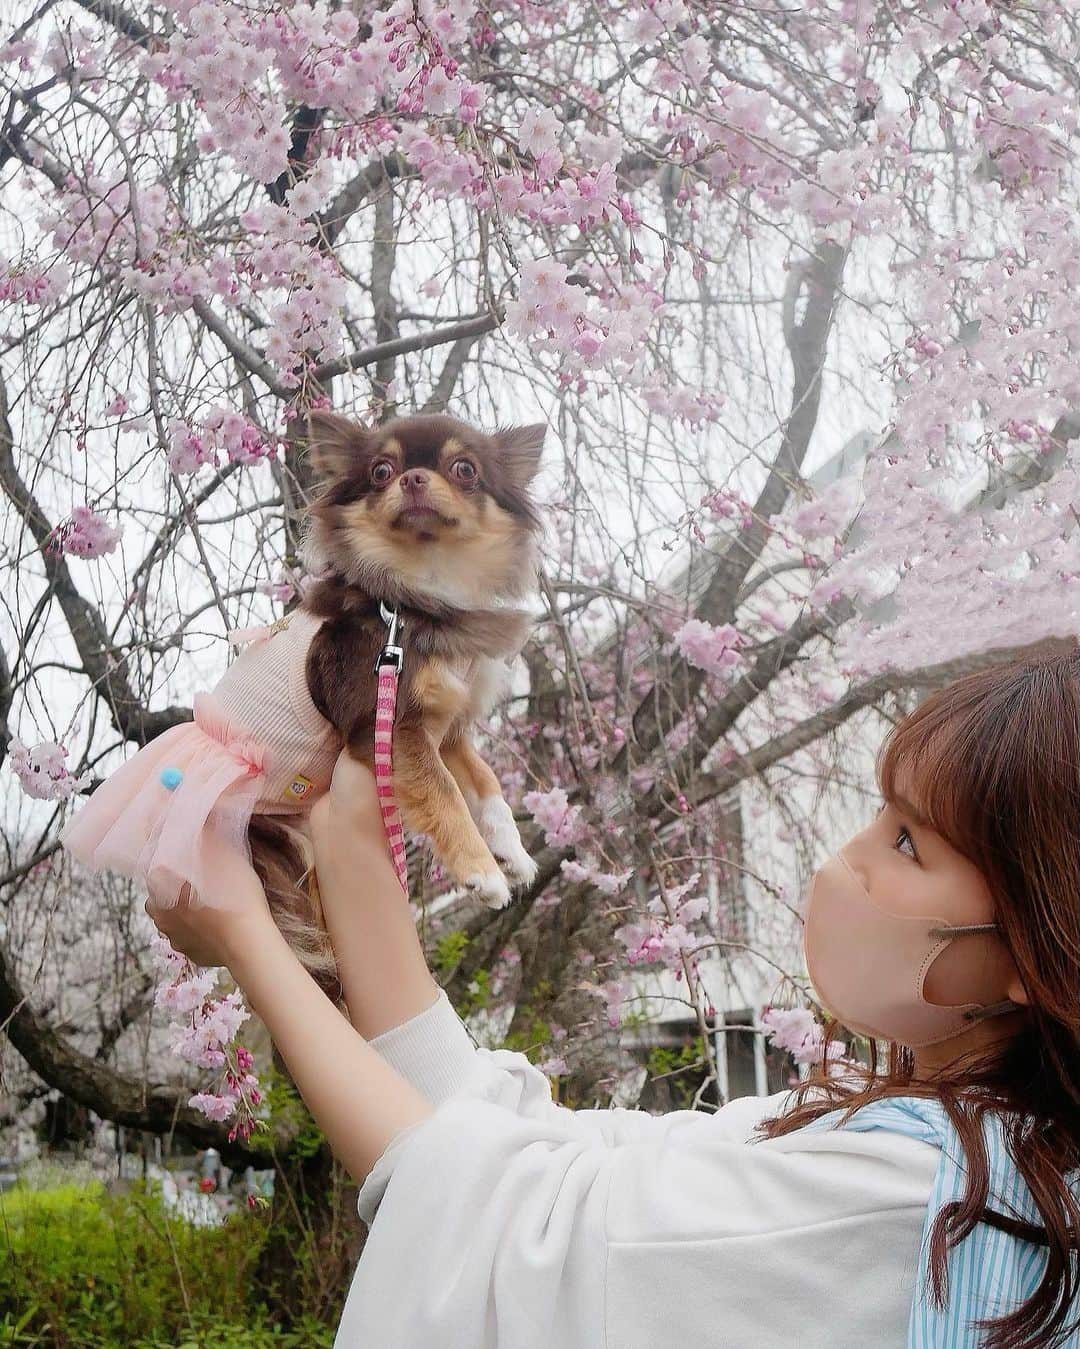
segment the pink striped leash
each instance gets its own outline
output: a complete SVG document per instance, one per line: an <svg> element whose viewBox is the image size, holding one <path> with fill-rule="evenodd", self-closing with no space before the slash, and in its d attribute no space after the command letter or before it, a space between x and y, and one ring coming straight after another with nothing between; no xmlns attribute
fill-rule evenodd
<svg viewBox="0 0 1080 1349"><path fill-rule="evenodd" d="M406 895L408 895L408 882L405 840L399 812L394 795L392 775L392 740L400 673L403 665L403 649L397 642L399 620L396 610L380 602L380 616L388 628L387 639L376 661L375 670L378 678L374 741L374 770L385 833L398 878Z"/></svg>

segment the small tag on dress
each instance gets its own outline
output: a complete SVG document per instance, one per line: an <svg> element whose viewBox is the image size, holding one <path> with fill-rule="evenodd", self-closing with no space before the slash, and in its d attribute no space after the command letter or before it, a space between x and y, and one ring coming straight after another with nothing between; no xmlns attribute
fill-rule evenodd
<svg viewBox="0 0 1080 1349"><path fill-rule="evenodd" d="M301 801L305 799L313 792L315 784L309 779L302 775L296 775L282 794L285 799Z"/></svg>

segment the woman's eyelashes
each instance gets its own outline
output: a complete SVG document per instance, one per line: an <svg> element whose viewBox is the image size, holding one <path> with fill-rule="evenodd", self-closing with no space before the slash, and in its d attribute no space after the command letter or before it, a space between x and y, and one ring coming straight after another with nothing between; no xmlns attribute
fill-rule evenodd
<svg viewBox="0 0 1080 1349"><path fill-rule="evenodd" d="M919 860L917 851L914 844L913 838L907 828L901 826L896 836L895 843L897 851L904 851L900 846L901 840L906 840L910 846L911 852L905 855L911 856L913 860Z"/></svg>

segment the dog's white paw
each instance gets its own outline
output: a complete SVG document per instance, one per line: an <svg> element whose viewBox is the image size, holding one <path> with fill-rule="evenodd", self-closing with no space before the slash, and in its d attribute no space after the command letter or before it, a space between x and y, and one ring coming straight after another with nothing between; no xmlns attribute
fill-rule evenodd
<svg viewBox="0 0 1080 1349"><path fill-rule="evenodd" d="M477 820L479 831L507 877L514 885L523 886L531 884L537 873L537 864L524 848L511 809L501 796L491 796L482 801Z"/></svg>
<svg viewBox="0 0 1080 1349"><path fill-rule="evenodd" d="M538 873L538 865L519 842L513 853L505 857L496 853L496 857L508 880L516 887L526 887L532 884Z"/></svg>
<svg viewBox="0 0 1080 1349"><path fill-rule="evenodd" d="M511 891L506 879L501 872L496 871L467 877L464 882L467 889L491 908L500 909L510 903Z"/></svg>

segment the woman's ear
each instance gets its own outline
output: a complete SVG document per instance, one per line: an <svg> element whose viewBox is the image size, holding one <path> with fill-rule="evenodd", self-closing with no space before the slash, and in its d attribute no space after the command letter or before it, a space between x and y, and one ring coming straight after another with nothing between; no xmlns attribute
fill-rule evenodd
<svg viewBox="0 0 1080 1349"><path fill-rule="evenodd" d="M540 423L522 427L501 429L496 432L493 438L498 449L501 461L509 477L520 490L526 488L538 470L547 428L545 424Z"/></svg>
<svg viewBox="0 0 1080 1349"><path fill-rule="evenodd" d="M1030 999L1018 971L1010 980L1005 989L1005 996L1014 1003L1020 1005L1030 1005Z"/></svg>
<svg viewBox="0 0 1080 1349"><path fill-rule="evenodd" d="M355 467L367 448L368 434L365 429L353 420L328 411L316 410L308 413L307 457L318 477L324 480L346 477Z"/></svg>

